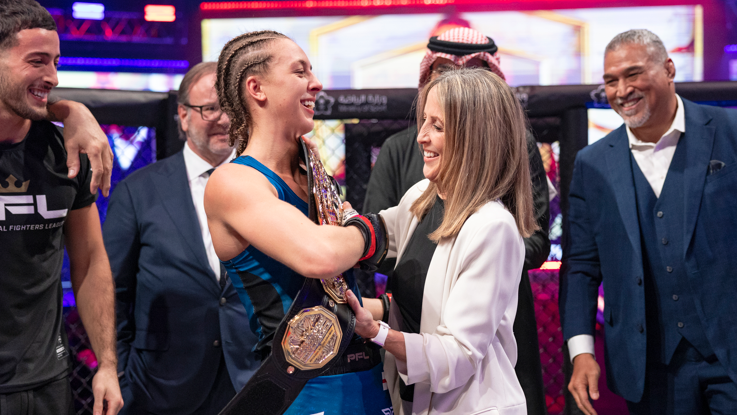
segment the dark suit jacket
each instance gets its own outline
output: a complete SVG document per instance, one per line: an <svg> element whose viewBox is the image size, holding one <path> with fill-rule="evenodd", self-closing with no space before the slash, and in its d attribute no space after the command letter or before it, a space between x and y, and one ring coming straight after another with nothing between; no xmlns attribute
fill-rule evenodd
<svg viewBox="0 0 737 415"><path fill-rule="evenodd" d="M576 159L569 199L570 204L568 238L564 246L563 267L561 271L560 302L561 321L565 339L582 334L594 335L598 287L603 279L605 298L605 330L607 379L609 388L629 401L639 402L643 392L645 377L646 337L637 327L645 324L645 302L655 300L645 298L644 286L637 281L644 277L643 258L627 131L623 125L598 142L580 151ZM683 99L687 130L678 145L687 145L687 166L683 172L684 180L683 198L685 217L683 260L700 319L713 350L733 381L737 381L737 304L734 297L737 292L737 256L734 251L737 244L737 111L699 105ZM712 160L724 162L723 168L710 174L708 168Z"/></svg>
<svg viewBox="0 0 737 415"><path fill-rule="evenodd" d="M184 414L194 412L210 392L223 354L235 390L239 391L259 365L251 351L257 340L250 329L247 313L230 281L222 290L208 262L188 182L183 153L179 153L133 173L117 186L111 198L104 228L104 239L116 284L119 370L126 372L121 387L129 388L136 406L161 414Z"/></svg>

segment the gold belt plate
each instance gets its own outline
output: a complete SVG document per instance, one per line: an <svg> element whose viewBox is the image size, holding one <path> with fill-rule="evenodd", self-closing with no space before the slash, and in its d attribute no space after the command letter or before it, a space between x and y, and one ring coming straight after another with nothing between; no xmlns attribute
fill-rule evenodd
<svg viewBox="0 0 737 415"><path fill-rule="evenodd" d="M302 310L289 321L287 329L282 341L282 346L287 362L301 370L320 369L337 355L342 338L342 331L337 318L333 313L320 305Z"/></svg>

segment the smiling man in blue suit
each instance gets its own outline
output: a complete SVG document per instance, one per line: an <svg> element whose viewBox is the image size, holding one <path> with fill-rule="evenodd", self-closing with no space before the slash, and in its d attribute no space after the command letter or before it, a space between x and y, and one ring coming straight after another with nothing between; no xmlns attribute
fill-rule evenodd
<svg viewBox="0 0 737 415"><path fill-rule="evenodd" d="M186 141L183 151L134 173L119 184L112 195L104 228L104 239L116 284L119 367L121 386L126 405L123 414L189 415L194 414L217 414L244 385L259 366L252 351L257 339L250 328L248 315L214 251L204 210L204 189L212 170L232 159L233 149L228 143L229 119L220 109L214 87L216 63L197 64L185 75L180 86L178 114Z"/></svg>
<svg viewBox="0 0 737 415"><path fill-rule="evenodd" d="M674 88L675 67L659 38L647 30L633 30L617 35L606 48L604 67L605 90L610 104L623 118L625 124L577 155L569 198L568 240L565 245L560 289L561 319L574 367L569 388L583 413L596 414L588 398L598 399L599 366L592 356L598 286L604 283L607 385L626 400L631 414L733 414L737 405L737 253L737 111L700 105L678 97Z"/></svg>

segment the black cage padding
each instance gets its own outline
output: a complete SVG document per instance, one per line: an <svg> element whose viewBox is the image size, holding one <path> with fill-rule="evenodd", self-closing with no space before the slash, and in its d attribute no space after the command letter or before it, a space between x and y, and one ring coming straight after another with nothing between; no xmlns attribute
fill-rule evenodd
<svg viewBox="0 0 737 415"><path fill-rule="evenodd" d="M347 200L355 206L361 206L371 167L371 148L380 146L388 136L414 122L414 111L418 90L414 88L398 89L328 90L320 92L316 98L315 119L327 120L340 119L359 119L357 124L346 124L346 174ZM560 142L561 207L565 215L567 204L567 193L576 152L587 145L588 122L586 108L607 106L603 85L561 85L557 86L521 86L512 88L526 111L531 128L539 142ZM101 124L116 124L134 126L148 126L157 128L157 158L162 159L181 150L183 143L179 138L176 117L176 90L168 93L105 90L56 88L53 96L85 103ZM737 82L686 82L676 84L676 92L686 99L708 104L724 106L737 106Z"/></svg>
<svg viewBox="0 0 737 415"><path fill-rule="evenodd" d="M157 159L162 159L181 150L184 142L179 139L178 128L176 117L177 111L177 91L163 92L111 90L93 89L57 88L52 91L52 98L66 99L83 103L87 106L100 124L112 124L130 126L143 126L156 128Z"/></svg>

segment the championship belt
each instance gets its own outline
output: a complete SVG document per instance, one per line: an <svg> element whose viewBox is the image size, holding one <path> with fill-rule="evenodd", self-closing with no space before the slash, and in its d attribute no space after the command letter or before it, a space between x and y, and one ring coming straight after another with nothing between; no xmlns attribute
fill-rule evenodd
<svg viewBox="0 0 737 415"><path fill-rule="evenodd" d="M307 381L320 375L337 374L332 368L348 347L354 332L356 318L347 303L345 295L348 288L344 278L341 274L334 277L321 280L307 278L275 333L271 354L263 361L262 365L240 392L236 395L220 413L220 415L279 415L284 413L299 394ZM305 163L308 181L309 219L321 225L342 226L344 212L335 181L328 175L319 159L300 138L302 148L301 157Z"/></svg>

